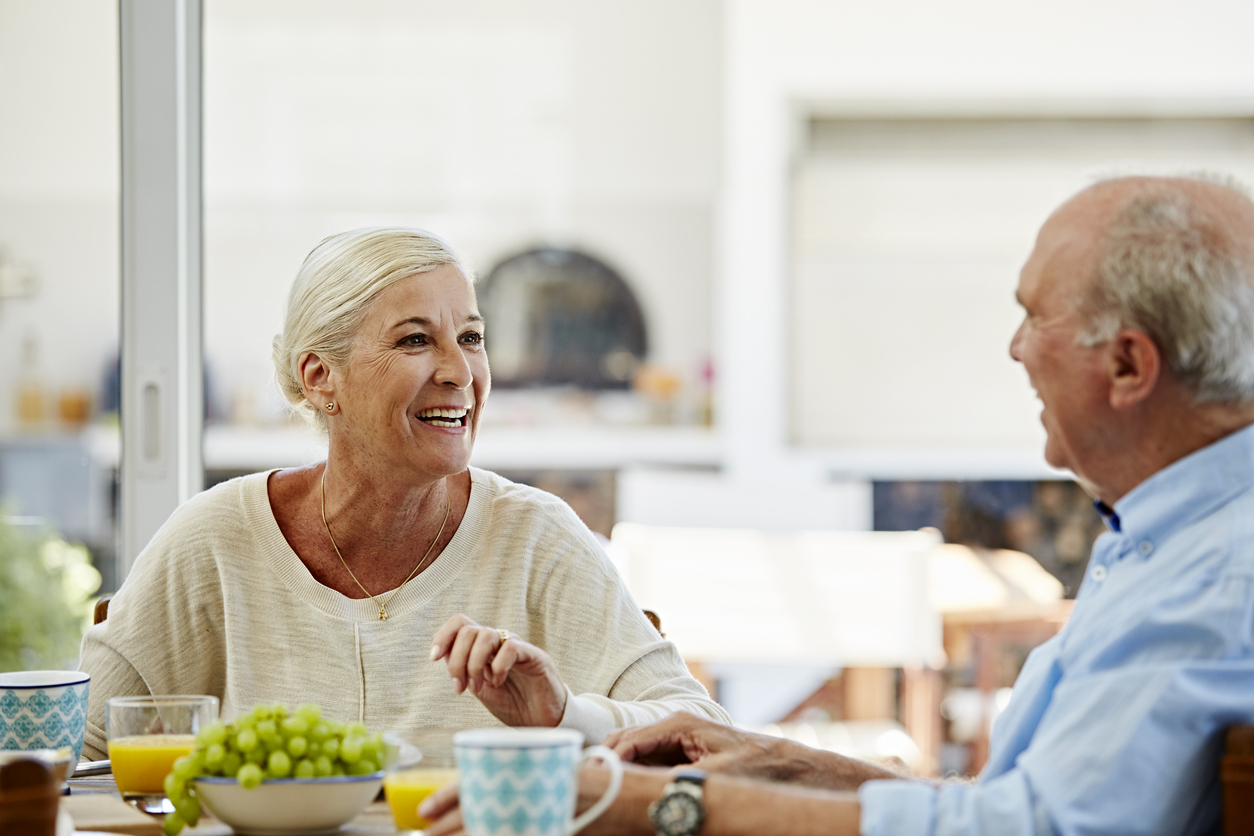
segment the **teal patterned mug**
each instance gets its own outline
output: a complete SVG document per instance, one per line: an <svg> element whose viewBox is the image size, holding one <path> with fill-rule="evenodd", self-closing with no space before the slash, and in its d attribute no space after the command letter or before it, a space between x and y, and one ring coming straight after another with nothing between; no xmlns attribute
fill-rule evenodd
<svg viewBox="0 0 1254 836"><path fill-rule="evenodd" d="M546 728L501 728L460 731L453 736L454 751L460 775L459 801L465 829L469 836L571 836L599 816L617 797L622 781L622 766L616 754L604 745L583 749L583 734L575 730ZM601 758L611 770L611 782L605 794L578 818L574 818L579 765L588 758Z"/></svg>
<svg viewBox="0 0 1254 836"><path fill-rule="evenodd" d="M90 675L80 671L23 671L0 673L0 749L30 750L35 749L56 749L67 746L72 749L73 757L70 767L70 774L81 757L83 747Z"/></svg>

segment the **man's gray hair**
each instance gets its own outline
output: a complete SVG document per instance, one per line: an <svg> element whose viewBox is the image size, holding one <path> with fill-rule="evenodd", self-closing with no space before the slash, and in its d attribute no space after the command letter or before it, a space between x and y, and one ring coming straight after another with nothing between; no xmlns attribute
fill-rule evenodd
<svg viewBox="0 0 1254 836"><path fill-rule="evenodd" d="M1202 207L1184 190L1159 182L1140 189L1115 215L1101 241L1093 283L1077 307L1084 323L1078 342L1091 346L1110 340L1124 327L1143 331L1155 341L1171 374L1201 402L1254 404L1254 264L1250 264L1251 242L1235 240L1227 223ZM1220 183L1240 194L1244 190Z"/></svg>

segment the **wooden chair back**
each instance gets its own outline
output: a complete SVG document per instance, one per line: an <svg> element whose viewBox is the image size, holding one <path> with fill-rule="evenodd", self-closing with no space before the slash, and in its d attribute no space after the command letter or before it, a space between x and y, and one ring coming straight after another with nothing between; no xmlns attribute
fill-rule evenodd
<svg viewBox="0 0 1254 836"><path fill-rule="evenodd" d="M1223 836L1245 836L1254 832L1254 725L1235 725L1228 728L1225 739L1225 751L1220 766L1223 800Z"/></svg>

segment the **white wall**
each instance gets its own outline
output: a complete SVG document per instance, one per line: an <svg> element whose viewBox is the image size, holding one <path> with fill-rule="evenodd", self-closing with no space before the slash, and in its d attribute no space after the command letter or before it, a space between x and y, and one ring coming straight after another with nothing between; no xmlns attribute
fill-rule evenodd
<svg viewBox="0 0 1254 836"><path fill-rule="evenodd" d="M15 393L24 338L34 334L40 349L39 375L51 397L70 385L96 392L107 362L115 353L118 329L118 154L117 11L114 4L89 0L0 0L0 261L34 272L37 290L32 297L0 298L0 438L15 430Z"/></svg>
<svg viewBox="0 0 1254 836"><path fill-rule="evenodd" d="M790 447L789 183L799 126L806 115L1091 112L1254 114L1254 59L1245 40L1254 27L1254 3L1231 0L1009 4L987 0L893 0L875 5L791 0L614 3L372 0L364 3L206 0L207 340L222 391L268 387L268 342L278 323L284 292L301 258L322 236L354 225L383 222L423 223L449 236L482 270L517 248L541 241L584 245L632 276L653 321L657 358L686 372L713 345L719 362L720 420L733 473L823 479L833 469L856 476L886 472L884 452ZM14 369L23 331L39 332L46 375L54 386L95 381L116 339L116 10L95 0L0 0L0 246L38 271L42 290L33 300L0 300L0 434L12 429ZM912 452L941 476L988 451ZM1018 451L1019 472L1046 472L1036 448Z"/></svg>
<svg viewBox="0 0 1254 836"><path fill-rule="evenodd" d="M206 4L206 342L227 394L265 391L269 380L269 342L278 327L287 288L303 256L325 235L368 224L405 223L427 227L447 237L483 275L508 255L542 244L577 246L617 267L637 292L650 325L651 359L690 376L711 350L710 297L713 215L719 175L720 4L714 0L676 4L655 0L610 3L542 2L269 2L215 0Z"/></svg>
<svg viewBox="0 0 1254 836"><path fill-rule="evenodd" d="M1044 4L1009 4L987 0L960 0L941 4L920 0L854 5L795 0L728 0L725 6L725 196L718 229L716 341L724 374L719 406L734 472L753 478L780 471L799 479L833 470L845 473L911 475L893 449L867 455L848 450L800 451L788 446L790 357L788 208L790 169L804 119L812 114L909 116L961 113L977 115L1103 112L1204 115L1208 113L1254 114L1254 57L1244 43L1254 21L1254 5L1227 0L1135 2L1084 2L1073 0ZM979 450L929 451L917 455L933 476L959 473L968 459L989 464L980 475L998 476L998 461ZM1038 450L1023 448L1004 457L1014 472L1002 476L1048 474ZM804 380L799 385L824 386L825 380ZM892 380L893 369L884 367L884 380ZM888 311L883 326L894 327Z"/></svg>

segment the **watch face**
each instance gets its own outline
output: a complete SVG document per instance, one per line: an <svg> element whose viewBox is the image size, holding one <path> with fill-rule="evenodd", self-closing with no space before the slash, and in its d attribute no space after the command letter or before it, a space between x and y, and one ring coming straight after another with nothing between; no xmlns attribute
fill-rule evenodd
<svg viewBox="0 0 1254 836"><path fill-rule="evenodd" d="M696 833L702 822L703 812L700 802L692 796L676 792L662 799L653 817L653 822L659 834L666 836L686 836Z"/></svg>

